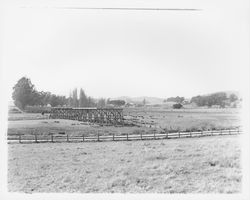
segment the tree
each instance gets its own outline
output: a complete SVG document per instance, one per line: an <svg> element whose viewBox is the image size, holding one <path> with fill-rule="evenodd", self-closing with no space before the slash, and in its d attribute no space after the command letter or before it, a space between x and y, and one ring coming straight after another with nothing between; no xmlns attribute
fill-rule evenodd
<svg viewBox="0 0 250 200"><path fill-rule="evenodd" d="M78 107L78 100L77 89L76 87L73 91L72 95L74 96L72 96L73 100L73 105L74 107Z"/></svg>
<svg viewBox="0 0 250 200"><path fill-rule="evenodd" d="M238 96L235 94L230 94L229 98L230 100L230 102L234 102L238 100Z"/></svg>
<svg viewBox="0 0 250 200"><path fill-rule="evenodd" d="M87 107L88 105L88 100L86 95L83 89L81 87L80 91L79 100L79 107Z"/></svg>
<svg viewBox="0 0 250 200"><path fill-rule="evenodd" d="M223 108L225 107L227 99L227 96L225 92L216 92L218 93L214 93L209 95L199 96L201 95L193 97L192 96L191 103L193 102L197 104L199 106L206 106L210 107L214 105L218 105Z"/></svg>
<svg viewBox="0 0 250 200"><path fill-rule="evenodd" d="M95 101L92 97L88 97L88 107L95 107L96 105Z"/></svg>
<svg viewBox="0 0 250 200"><path fill-rule="evenodd" d="M52 94L54 95L51 95L50 101L50 105L53 107L60 105L59 99L56 95Z"/></svg>
<svg viewBox="0 0 250 200"><path fill-rule="evenodd" d="M183 107L183 105L179 103L175 104L173 106L174 109L179 109Z"/></svg>
<svg viewBox="0 0 250 200"><path fill-rule="evenodd" d="M115 106L121 106L125 105L126 102L123 100L110 100L109 99L108 104L111 104Z"/></svg>
<svg viewBox="0 0 250 200"><path fill-rule="evenodd" d="M35 89L33 84L32 84L30 79L25 77L20 78L13 88L12 99L13 97L14 103L18 108L23 109L24 109L26 105L34 105L37 93Z"/></svg>
<svg viewBox="0 0 250 200"><path fill-rule="evenodd" d="M98 100L97 105L98 108L102 108L105 107L106 103L105 99L103 98L102 98Z"/></svg>
<svg viewBox="0 0 250 200"><path fill-rule="evenodd" d="M167 98L167 100L163 102L172 102L181 103L186 99L183 97L176 96L178 97L173 97Z"/></svg>
<svg viewBox="0 0 250 200"><path fill-rule="evenodd" d="M69 96L68 101L68 105L69 107L73 107L73 96L71 90Z"/></svg>

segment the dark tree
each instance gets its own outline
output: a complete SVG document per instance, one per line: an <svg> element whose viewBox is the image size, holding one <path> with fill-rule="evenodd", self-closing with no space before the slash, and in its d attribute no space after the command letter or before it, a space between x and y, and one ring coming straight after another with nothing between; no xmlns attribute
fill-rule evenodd
<svg viewBox="0 0 250 200"><path fill-rule="evenodd" d="M79 97L79 107L87 107L88 105L88 99L83 89L81 87Z"/></svg>
<svg viewBox="0 0 250 200"><path fill-rule="evenodd" d="M26 105L34 105L37 97L37 93L35 89L33 84L32 84L30 79L25 77L22 77L15 85L13 88L13 90L12 97L16 106L21 109L24 109Z"/></svg>
<svg viewBox="0 0 250 200"><path fill-rule="evenodd" d="M230 94L229 98L230 100L230 102L234 102L238 100L238 96L235 94Z"/></svg>
<svg viewBox="0 0 250 200"><path fill-rule="evenodd" d="M92 97L88 97L88 107L95 107L96 106L96 102L95 101Z"/></svg>
<svg viewBox="0 0 250 200"><path fill-rule="evenodd" d="M73 99L71 90L69 96L68 101L68 105L69 107L73 107Z"/></svg>
<svg viewBox="0 0 250 200"><path fill-rule="evenodd" d="M176 96L178 97L173 97L167 98L167 100L163 102L172 102L181 103L186 99L183 97Z"/></svg>
<svg viewBox="0 0 250 200"><path fill-rule="evenodd" d="M173 106L174 109L179 109L183 107L183 105L179 103L175 104Z"/></svg>
<svg viewBox="0 0 250 200"><path fill-rule="evenodd" d="M106 102L104 98L102 98L97 101L97 107L99 108L103 108L104 106L105 108Z"/></svg>
<svg viewBox="0 0 250 200"><path fill-rule="evenodd" d="M225 92L217 92L219 93L214 93L209 95L199 96L201 95L193 97L192 96L191 103L193 102L197 104L197 106L206 106L210 107L214 105L218 105L223 108L225 107L227 99L227 96Z"/></svg>
<svg viewBox="0 0 250 200"><path fill-rule="evenodd" d="M121 106L125 105L126 102L123 100L109 100L108 103L113 105L116 106Z"/></svg>
<svg viewBox="0 0 250 200"><path fill-rule="evenodd" d="M78 97L77 93L77 89L76 87L73 91L73 96L72 94L73 101L73 105L74 107L78 107L79 103L78 105Z"/></svg>

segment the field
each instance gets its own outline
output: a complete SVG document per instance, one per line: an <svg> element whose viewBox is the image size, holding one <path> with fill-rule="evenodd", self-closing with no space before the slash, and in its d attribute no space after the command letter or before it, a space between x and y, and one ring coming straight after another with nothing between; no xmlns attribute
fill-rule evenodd
<svg viewBox="0 0 250 200"><path fill-rule="evenodd" d="M109 135L114 134L118 135L125 134L129 134L141 132L145 134L147 133L167 131L185 131L208 130L231 128L234 128L240 126L240 112L236 109L204 109L168 110L170 109L165 110L161 108L126 108L124 111L124 118L128 121L132 122L137 126L123 126L125 127L117 126L99 126L95 124L89 124L85 122L81 122L69 120L58 120L48 119L48 115L24 113L20 114L12 114L9 116L8 135L20 134L31 134L36 133L42 135L46 135L50 132L54 133L61 132L71 135L97 135L98 133L102 135Z"/></svg>
<svg viewBox="0 0 250 200"><path fill-rule="evenodd" d="M11 192L15 191L32 193L33 192L106 192L110 193L115 192L128 192L130 193L139 192L182 193L237 193L241 191L241 181L242 177L241 173L239 136L215 136L201 138L168 140L146 141L111 142L89 143L60 143L54 144L50 143L36 144L9 144L8 171L8 188Z"/></svg>
<svg viewBox="0 0 250 200"><path fill-rule="evenodd" d="M175 109L177 110L171 109L165 109L161 107L147 107L145 108L128 108L124 110L126 117L138 122L140 124L150 125L153 127L170 130L178 130L182 131L195 129L206 130L226 128L235 127L240 125L240 109Z"/></svg>
<svg viewBox="0 0 250 200"><path fill-rule="evenodd" d="M34 192L106 192L110 193L117 192L126 192L133 193L137 192L182 193L237 193L241 191L241 175L239 135L219 136L196 138L161 140L110 142L73 143L38 143L26 144L12 143L8 144L8 185L9 191ZM236 109L191 109L175 110L150 107L152 108L124 108L124 115L125 121L133 122L134 126L103 126L70 120L49 119L47 114L43 115L34 113L9 114L8 135L22 134L27 135L33 134L46 135L53 133L64 132L70 136L83 135L90 136L99 134L104 135L116 134L117 135L159 132L207 130L235 128L240 126L240 111Z"/></svg>

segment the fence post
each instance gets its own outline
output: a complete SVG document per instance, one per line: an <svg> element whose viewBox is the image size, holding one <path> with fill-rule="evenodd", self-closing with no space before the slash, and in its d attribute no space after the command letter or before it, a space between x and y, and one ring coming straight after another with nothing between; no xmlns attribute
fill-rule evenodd
<svg viewBox="0 0 250 200"><path fill-rule="evenodd" d="M53 134L52 132L51 138L51 142L53 142Z"/></svg>
<svg viewBox="0 0 250 200"><path fill-rule="evenodd" d="M141 137L141 141L142 139L142 133L140 133Z"/></svg>
<svg viewBox="0 0 250 200"><path fill-rule="evenodd" d="M19 143L21 143L21 132L19 135Z"/></svg>
<svg viewBox="0 0 250 200"><path fill-rule="evenodd" d="M97 141L99 142L100 141L99 138L99 132L97 136Z"/></svg>
<svg viewBox="0 0 250 200"><path fill-rule="evenodd" d="M83 143L84 141L84 134L82 135L83 139Z"/></svg>
<svg viewBox="0 0 250 200"><path fill-rule="evenodd" d="M220 135L222 135L222 130L221 128Z"/></svg>
<svg viewBox="0 0 250 200"><path fill-rule="evenodd" d="M67 133L67 142L69 142L69 137Z"/></svg>
<svg viewBox="0 0 250 200"><path fill-rule="evenodd" d="M113 132L113 141L115 141L115 134Z"/></svg>
<svg viewBox="0 0 250 200"><path fill-rule="evenodd" d="M211 134L213 137L213 131L212 129Z"/></svg>
<svg viewBox="0 0 250 200"><path fill-rule="evenodd" d="M231 135L231 132L229 128L229 135Z"/></svg>
<svg viewBox="0 0 250 200"><path fill-rule="evenodd" d="M238 127L237 133L239 134L239 129Z"/></svg>
<svg viewBox="0 0 250 200"><path fill-rule="evenodd" d="M154 133L154 141L156 139L155 132Z"/></svg>
<svg viewBox="0 0 250 200"><path fill-rule="evenodd" d="M179 139L180 137L180 131L178 133L179 135Z"/></svg>
<svg viewBox="0 0 250 200"><path fill-rule="evenodd" d="M192 131L190 131L190 137L192 137Z"/></svg>
<svg viewBox="0 0 250 200"><path fill-rule="evenodd" d="M201 131L201 136L203 136L203 131Z"/></svg>
<svg viewBox="0 0 250 200"><path fill-rule="evenodd" d="M35 134L35 141L37 144L37 134Z"/></svg>
<svg viewBox="0 0 250 200"><path fill-rule="evenodd" d="M127 135L127 142L129 140L128 136L128 132Z"/></svg>

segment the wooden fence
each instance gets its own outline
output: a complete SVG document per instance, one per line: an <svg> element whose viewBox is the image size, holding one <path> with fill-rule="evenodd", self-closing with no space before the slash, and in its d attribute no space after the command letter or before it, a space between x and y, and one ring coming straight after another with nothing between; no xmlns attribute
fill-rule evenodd
<svg viewBox="0 0 250 200"><path fill-rule="evenodd" d="M122 141L145 140L154 140L163 139L186 138L200 137L209 136L232 135L234 135L242 133L242 130L238 129L233 129L229 130L221 130L207 131L185 132L177 132L173 133L165 132L167 133L138 134L132 134L114 135L116 134L110 135L101 135L99 134L95 136L84 136L86 135L79 136L61 135L53 133L49 133L51 134L45 136L36 134L32 135L20 135L22 134L8 136L7 139L10 142L29 143L56 142L93 142L116 141Z"/></svg>

